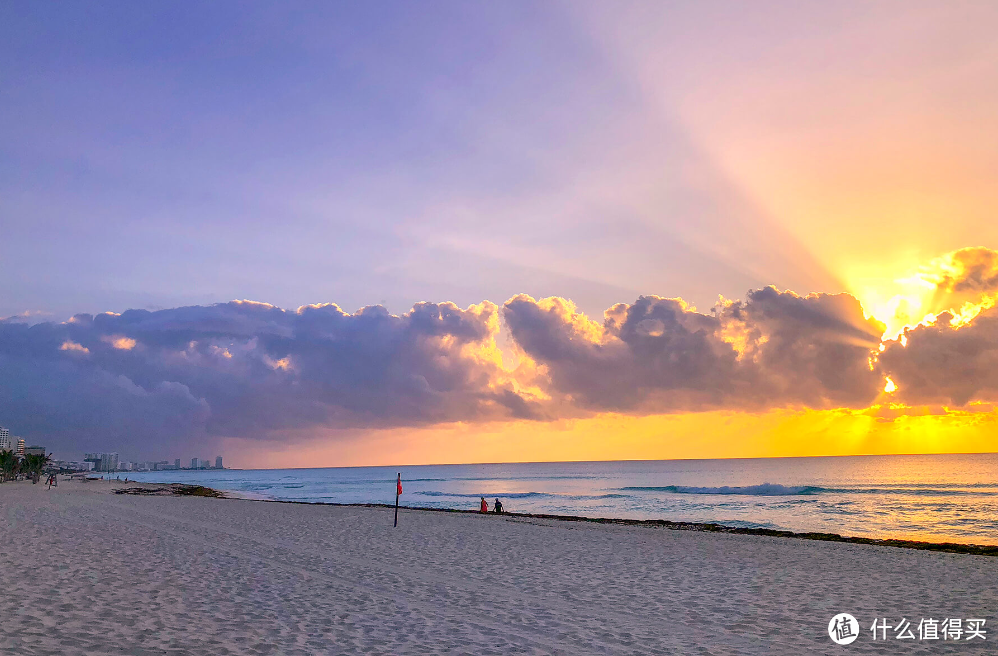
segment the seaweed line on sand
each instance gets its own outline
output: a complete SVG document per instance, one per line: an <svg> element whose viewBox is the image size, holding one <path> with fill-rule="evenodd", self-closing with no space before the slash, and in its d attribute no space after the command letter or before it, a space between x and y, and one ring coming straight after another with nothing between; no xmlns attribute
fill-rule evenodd
<svg viewBox="0 0 998 656"><path fill-rule="evenodd" d="M155 487L137 487L121 488L114 490L114 494L123 494L153 496L163 496L170 495L193 496L217 498L227 498L224 493L215 489L199 485L171 484L167 486Z"/></svg>

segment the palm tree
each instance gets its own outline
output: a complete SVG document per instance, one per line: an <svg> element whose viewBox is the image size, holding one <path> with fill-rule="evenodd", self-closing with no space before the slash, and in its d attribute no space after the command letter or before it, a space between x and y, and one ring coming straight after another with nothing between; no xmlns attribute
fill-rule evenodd
<svg viewBox="0 0 998 656"><path fill-rule="evenodd" d="M0 453L0 482L8 480L13 480L17 475L19 467L19 459L13 451L9 450L2 450Z"/></svg>
<svg viewBox="0 0 998 656"><path fill-rule="evenodd" d="M43 470L49 463L51 459L51 454L40 454L38 455L33 454L24 456L24 470L31 475L33 483L38 483Z"/></svg>

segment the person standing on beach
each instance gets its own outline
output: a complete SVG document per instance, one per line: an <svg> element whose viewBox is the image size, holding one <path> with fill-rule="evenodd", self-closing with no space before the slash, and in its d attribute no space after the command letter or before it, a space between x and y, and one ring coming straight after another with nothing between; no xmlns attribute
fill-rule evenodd
<svg viewBox="0 0 998 656"><path fill-rule="evenodd" d="M481 497L480 512L483 513L488 513L488 505L484 497Z"/></svg>

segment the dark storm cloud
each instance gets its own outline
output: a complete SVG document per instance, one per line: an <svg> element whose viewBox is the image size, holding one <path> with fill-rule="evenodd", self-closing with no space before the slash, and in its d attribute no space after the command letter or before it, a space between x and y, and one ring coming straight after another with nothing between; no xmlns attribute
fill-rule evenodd
<svg viewBox="0 0 998 656"><path fill-rule="evenodd" d="M589 321L563 299L536 300L522 294L504 304L504 317L518 346L545 368L551 389L590 409L666 411L716 407L759 408L801 404L813 407L864 406L875 398L882 380L869 367L871 351L877 347L884 325L864 317L859 301L847 294L816 294L803 297L769 287L749 293L746 301L723 301L709 315L698 313L679 300L646 296L629 305L620 303L606 312L602 326Z"/></svg>
<svg viewBox="0 0 998 656"><path fill-rule="evenodd" d="M261 303L235 302L205 307L188 307L152 312L133 309L122 314L78 315L65 324L0 322L0 417L18 433L44 435L50 442L74 444L79 451L91 445L142 443L144 451L157 452L156 443L195 442L218 436L262 436L271 430L321 425L373 427L510 416L530 416L530 405L509 388L496 382L497 363L489 355L498 321L497 308L489 302L463 310L452 304L419 303L405 315L395 316L376 305L348 315L334 305L306 306L292 312Z"/></svg>

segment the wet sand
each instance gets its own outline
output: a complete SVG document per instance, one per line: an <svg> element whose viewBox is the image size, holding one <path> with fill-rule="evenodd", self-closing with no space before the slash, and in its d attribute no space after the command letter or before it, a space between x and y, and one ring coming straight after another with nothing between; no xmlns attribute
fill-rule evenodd
<svg viewBox="0 0 998 656"><path fill-rule="evenodd" d="M3 594L0 598L0 652L28 654L564 654L972 653L990 651L998 637L998 558L836 542L533 518L401 510L398 529L392 529L392 509L294 504L182 496L112 495L115 483L62 481L56 490L21 482L0 484ZM917 621L922 617L988 618L988 641L955 644L929 641L872 641L867 629L874 616ZM848 648L832 644L826 633L827 621L838 612L850 612L863 623L864 634Z"/></svg>

